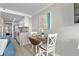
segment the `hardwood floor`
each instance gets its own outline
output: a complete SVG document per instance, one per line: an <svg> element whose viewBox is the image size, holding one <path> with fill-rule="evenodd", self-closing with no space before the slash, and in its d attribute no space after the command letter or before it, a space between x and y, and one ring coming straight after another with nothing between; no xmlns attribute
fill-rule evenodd
<svg viewBox="0 0 79 59"><path fill-rule="evenodd" d="M16 52L16 56L34 56L34 54L35 54L31 48L31 45L30 44L24 47L20 46L16 41L17 40L13 40L14 46L15 44Z"/></svg>
<svg viewBox="0 0 79 59"><path fill-rule="evenodd" d="M31 45L32 44L28 44L28 45L23 47L19 45L16 41L17 40L13 40L14 46L15 44L16 52L16 56L35 56L34 50L35 50L35 47L34 49L33 51ZM60 56L60 55L56 53L55 57L56 56ZM50 56L51 56L51 55L50 54Z"/></svg>

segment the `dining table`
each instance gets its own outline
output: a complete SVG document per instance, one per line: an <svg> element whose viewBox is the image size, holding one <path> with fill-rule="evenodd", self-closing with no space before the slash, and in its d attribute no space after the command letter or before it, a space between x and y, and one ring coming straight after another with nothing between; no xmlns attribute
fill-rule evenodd
<svg viewBox="0 0 79 59"><path fill-rule="evenodd" d="M41 36L35 35L37 36L30 36L29 39L32 45L36 47L35 51L36 49L36 54L37 52L37 50L39 49L37 49L40 44L43 43L43 44L47 43L47 36Z"/></svg>
<svg viewBox="0 0 79 59"><path fill-rule="evenodd" d="M44 37L40 36L32 36L30 37L29 38L30 42L34 45L39 45L42 41L42 43L46 43L47 41L47 36L42 36Z"/></svg>

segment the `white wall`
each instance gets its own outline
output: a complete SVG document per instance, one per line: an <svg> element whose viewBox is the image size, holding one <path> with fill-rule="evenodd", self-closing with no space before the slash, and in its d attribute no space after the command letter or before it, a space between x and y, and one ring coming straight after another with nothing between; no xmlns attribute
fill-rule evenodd
<svg viewBox="0 0 79 59"><path fill-rule="evenodd" d="M74 7L72 3L65 3L61 4L63 3L57 3L59 4L55 4L46 9L42 11L38 14L37 14L32 17L33 21L32 19L32 25L33 31L38 31L39 29L38 20L38 16L43 15L41 14L45 14L50 11L52 12L52 16L51 25L52 27L50 31L48 32L52 33L56 33L54 32L58 33L57 43L56 48L56 52L60 55L79 55L79 54L75 46L75 41L70 41L71 38L77 37L78 39L78 27L77 29L78 25L75 30L74 21ZM75 31L77 32L74 32ZM72 37L73 36L75 37Z"/></svg>
<svg viewBox="0 0 79 59"><path fill-rule="evenodd" d="M38 16L45 14L50 11L52 12L52 17L51 24L52 28L51 28L50 32L53 32L51 33L59 31L59 29L65 26L69 26L73 24L74 24L74 17L72 16L74 16L73 12L74 14L73 5L74 4L69 3L71 4L66 3L64 4L55 4L44 10L37 14L32 17L33 21L32 19L32 23L33 31L38 31L39 29L38 20Z"/></svg>

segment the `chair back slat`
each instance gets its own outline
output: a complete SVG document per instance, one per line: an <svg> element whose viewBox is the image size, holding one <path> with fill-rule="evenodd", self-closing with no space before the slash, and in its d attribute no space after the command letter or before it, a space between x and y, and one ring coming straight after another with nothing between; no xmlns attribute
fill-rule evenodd
<svg viewBox="0 0 79 59"><path fill-rule="evenodd" d="M50 48L55 47L57 38L57 33L55 34L48 34L47 46L47 49L49 49L49 46Z"/></svg>

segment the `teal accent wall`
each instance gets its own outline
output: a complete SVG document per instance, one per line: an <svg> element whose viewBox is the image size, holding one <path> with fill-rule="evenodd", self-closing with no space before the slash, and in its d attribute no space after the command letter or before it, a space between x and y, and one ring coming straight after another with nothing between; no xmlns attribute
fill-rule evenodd
<svg viewBox="0 0 79 59"><path fill-rule="evenodd" d="M47 15L47 21L48 29L50 29L50 11Z"/></svg>

